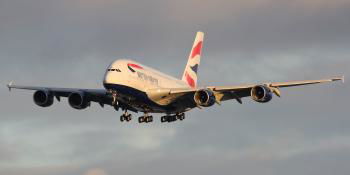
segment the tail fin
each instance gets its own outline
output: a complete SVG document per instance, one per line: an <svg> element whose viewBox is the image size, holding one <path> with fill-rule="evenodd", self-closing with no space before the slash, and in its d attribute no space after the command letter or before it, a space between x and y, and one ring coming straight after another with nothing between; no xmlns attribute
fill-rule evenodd
<svg viewBox="0 0 350 175"><path fill-rule="evenodd" d="M189 56L187 64L182 77L182 81L185 81L190 87L195 88L196 88L197 84L197 73L200 62L201 52L204 37L204 33L202 32L197 32L196 37Z"/></svg>

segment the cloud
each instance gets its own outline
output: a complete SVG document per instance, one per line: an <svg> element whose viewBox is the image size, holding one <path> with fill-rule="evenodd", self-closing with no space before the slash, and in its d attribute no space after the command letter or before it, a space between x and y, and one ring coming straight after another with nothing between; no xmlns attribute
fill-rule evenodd
<svg viewBox="0 0 350 175"><path fill-rule="evenodd" d="M135 149L148 151L146 150L153 150L160 149L162 145L166 140L171 139L172 139L175 134L176 134L176 130L173 128L163 129L165 128L158 128L154 126L152 127L146 126L146 128L144 127L137 129L132 130L124 133L124 136L122 142L126 144L129 147Z"/></svg>
<svg viewBox="0 0 350 175"><path fill-rule="evenodd" d="M7 164L10 162L8 161L13 161L17 159L18 154L16 150L16 145L11 144L7 143L4 143L4 142L3 138L0 137L1 138L0 143L0 159L1 165Z"/></svg>
<svg viewBox="0 0 350 175"><path fill-rule="evenodd" d="M264 142L256 145L252 145L237 152L232 152L226 155L230 158L236 160L244 159L249 158L255 160L261 160L265 161L272 160L278 160L282 161L309 154L315 154L327 152L338 151L346 150L350 148L350 136L335 136L331 138L327 138L325 139L308 141L305 137L304 139L301 132L296 132L297 136L292 136L290 132L286 132L287 135L283 134L278 137L270 138Z"/></svg>
<svg viewBox="0 0 350 175"><path fill-rule="evenodd" d="M321 78L335 75L350 74L349 69L349 1L343 0L327 1L323 0L307 1L302 0L290 1L264 0L242 1L224 1L193 0L167 1L153 0L149 1L33 0L24 2L16 0L0 1L0 61L0 82L4 84L13 79L18 84L86 88L102 88L101 83L105 68L114 60L120 58L130 58L180 78L190 49L195 32L202 29L206 34L199 74L200 85L226 85ZM102 108L97 104L86 110L78 111L70 108L65 98L48 108L39 108L32 102L32 92L15 90L9 93L4 85L0 92L0 174L41 174L50 175L73 174L230 174L329 174L345 174L349 171L349 147L348 86L336 83L297 88L282 89L282 98L275 98L269 104L258 104L245 97L243 106L232 100L216 107L190 111L183 122L160 124L158 115L154 115L156 122L148 125L140 125L135 120L140 114L134 114L134 121L127 123L119 123L120 113L109 107Z"/></svg>
<svg viewBox="0 0 350 175"><path fill-rule="evenodd" d="M84 175L107 175L107 174L104 170L96 168L97 169L91 169L87 171Z"/></svg>

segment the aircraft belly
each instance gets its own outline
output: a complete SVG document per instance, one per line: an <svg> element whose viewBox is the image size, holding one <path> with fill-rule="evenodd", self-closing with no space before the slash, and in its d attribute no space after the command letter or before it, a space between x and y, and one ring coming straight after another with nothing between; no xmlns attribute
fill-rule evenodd
<svg viewBox="0 0 350 175"><path fill-rule="evenodd" d="M140 112L159 113L172 113L183 112L182 109L183 107L176 105L168 104L170 105L161 105L156 103L150 99L148 97L146 93L137 89L123 85L117 84L104 84L105 88L108 90L114 90L117 92L118 100L131 106L136 109Z"/></svg>

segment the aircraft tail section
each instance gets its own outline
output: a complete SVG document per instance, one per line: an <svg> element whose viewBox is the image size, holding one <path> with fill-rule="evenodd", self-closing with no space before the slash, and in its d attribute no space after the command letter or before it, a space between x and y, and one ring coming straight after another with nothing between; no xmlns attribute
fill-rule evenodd
<svg viewBox="0 0 350 175"><path fill-rule="evenodd" d="M184 81L191 87L196 89L198 76L197 77L198 68L200 64L201 53L204 37L204 33L202 32L197 32L196 37L191 50L186 67L182 77L182 81Z"/></svg>

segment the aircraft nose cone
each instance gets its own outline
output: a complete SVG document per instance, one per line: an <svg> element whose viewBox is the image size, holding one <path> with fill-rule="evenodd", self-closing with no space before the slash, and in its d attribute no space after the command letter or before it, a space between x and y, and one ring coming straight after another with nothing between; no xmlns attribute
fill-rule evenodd
<svg viewBox="0 0 350 175"><path fill-rule="evenodd" d="M113 82L113 75L112 77L111 73L107 72L104 78L104 82L103 80L104 84L109 84Z"/></svg>

